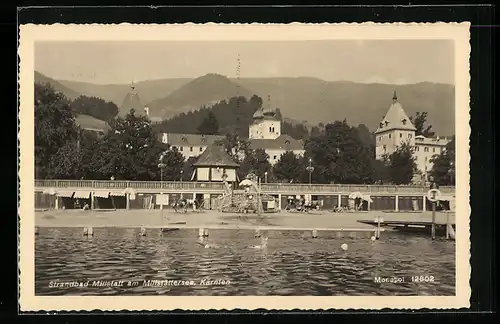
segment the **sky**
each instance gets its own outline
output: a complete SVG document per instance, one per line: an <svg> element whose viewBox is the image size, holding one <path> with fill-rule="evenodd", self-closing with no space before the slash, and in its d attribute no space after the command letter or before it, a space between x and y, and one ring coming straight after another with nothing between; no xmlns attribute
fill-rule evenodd
<svg viewBox="0 0 500 324"><path fill-rule="evenodd" d="M314 77L329 81L348 81L370 83L408 84L422 82L430 82L454 84L454 44L452 40L325 40L323 41L284 41L280 42L234 41L219 42L213 41L142 41L117 42L81 41L37 42L35 48L35 69L49 77L59 80L67 80L88 82L100 84L127 84L136 81L170 78L196 78L211 72L237 78L239 65L239 77Z"/></svg>

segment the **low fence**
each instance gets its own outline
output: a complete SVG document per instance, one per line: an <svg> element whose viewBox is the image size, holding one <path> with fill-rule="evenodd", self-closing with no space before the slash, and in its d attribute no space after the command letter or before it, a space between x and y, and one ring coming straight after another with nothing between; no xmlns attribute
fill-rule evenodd
<svg viewBox="0 0 500 324"><path fill-rule="evenodd" d="M40 191L46 188L65 189L94 189L98 190L109 189L124 189L129 188L137 190L154 190L177 191L206 192L214 191L221 192L225 189L223 183L207 182L187 182L179 181L175 182L169 181L133 181L111 180L35 180L35 188ZM264 183L260 185L263 193L282 193L286 194L307 193L313 194L344 193L360 192L368 194L392 194L397 195L402 194L423 195L430 189L422 186L371 185L328 184L300 184L278 183ZM441 187L440 190L443 194L455 194L455 187Z"/></svg>

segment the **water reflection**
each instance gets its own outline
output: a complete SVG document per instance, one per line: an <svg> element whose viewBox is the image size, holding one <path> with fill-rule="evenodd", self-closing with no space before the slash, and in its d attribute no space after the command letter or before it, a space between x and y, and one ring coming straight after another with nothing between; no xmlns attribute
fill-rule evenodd
<svg viewBox="0 0 500 324"><path fill-rule="evenodd" d="M374 242L368 239L321 239L312 239L300 232L288 232L270 231L261 234L269 238L266 249L249 249L248 246L261 244L260 238L255 238L253 231L223 230L210 232L210 237L203 241L210 245L215 243L218 248L206 248L197 242L197 230L181 230L162 234L159 230L148 230L146 236L139 236L139 229L123 229L103 228L95 229L94 237L85 237L79 229L63 229L41 228L36 240L35 259L35 282L37 295L154 295L158 294L179 295L385 295L455 295L455 245L453 241L433 241L424 236L405 236L401 234L385 233L382 239ZM114 280L137 281L140 285L129 287L53 287L55 282L78 281L91 283L95 280ZM374 283L374 277L412 276L416 275L434 276L435 282L412 283ZM143 286L144 280L193 280L196 285ZM228 280L230 284L202 285L202 280ZM341 243L347 243L349 247L347 251L340 249Z"/></svg>

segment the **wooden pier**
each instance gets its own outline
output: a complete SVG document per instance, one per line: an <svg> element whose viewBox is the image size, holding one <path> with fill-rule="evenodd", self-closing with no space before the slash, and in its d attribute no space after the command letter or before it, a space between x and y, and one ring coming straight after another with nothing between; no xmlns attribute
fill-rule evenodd
<svg viewBox="0 0 500 324"><path fill-rule="evenodd" d="M394 220L390 220L378 222L377 220L358 220L359 224L360 223L366 224L374 226L380 226L382 230L384 226L392 229L404 232L431 233L432 225L432 221L416 221ZM443 223L434 223L436 227L436 233L441 236L445 236L447 239L450 238L454 239L455 235L455 224L442 222Z"/></svg>

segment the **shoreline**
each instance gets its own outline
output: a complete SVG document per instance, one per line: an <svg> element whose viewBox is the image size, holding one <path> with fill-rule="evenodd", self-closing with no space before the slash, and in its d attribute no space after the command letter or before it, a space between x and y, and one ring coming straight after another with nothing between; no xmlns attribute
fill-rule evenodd
<svg viewBox="0 0 500 324"><path fill-rule="evenodd" d="M55 210L35 211L35 227L85 227L138 228L142 227L151 228L199 228L208 227L226 229L237 227L247 229L272 228L277 230L298 229L307 230L313 228L325 230L357 230L375 229L376 226L360 223L359 220L375 220L378 215L388 221L410 221L419 222L432 220L432 212L383 212L379 211L335 213L326 211L306 213L295 213L284 211L273 213L266 213L261 215L253 214L223 213L211 210L183 212L178 213L172 210L117 210L111 211ZM436 212L436 224L445 224L447 217L450 222L455 223L455 213Z"/></svg>

